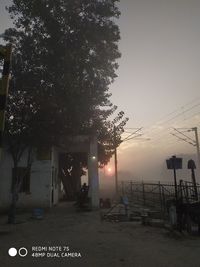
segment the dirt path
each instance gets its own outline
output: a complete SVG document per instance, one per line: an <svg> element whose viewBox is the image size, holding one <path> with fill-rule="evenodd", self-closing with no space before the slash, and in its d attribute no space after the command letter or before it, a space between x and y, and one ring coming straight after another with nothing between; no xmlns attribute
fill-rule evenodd
<svg viewBox="0 0 200 267"><path fill-rule="evenodd" d="M6 218L1 218L0 243L0 266L7 267L14 266L21 267L42 266L55 267L59 266L104 267L188 267L200 267L200 238L196 237L187 237L173 236L163 229L143 226L133 222L123 223L117 223L101 222L99 212L77 213L72 206L67 206L63 203L46 214L43 220L39 221L30 219L30 214L25 214L19 218L25 223L10 226L4 224ZM42 246L48 249L53 246L63 250L57 253L58 257L47 257L48 251L43 251L45 257L32 257L32 247L37 247ZM14 247L17 249L24 247L28 249L28 254L25 258L18 255L14 257L10 257L7 252L10 247ZM81 257L64 257L60 254L76 252ZM34 253L42 253L37 251Z"/></svg>

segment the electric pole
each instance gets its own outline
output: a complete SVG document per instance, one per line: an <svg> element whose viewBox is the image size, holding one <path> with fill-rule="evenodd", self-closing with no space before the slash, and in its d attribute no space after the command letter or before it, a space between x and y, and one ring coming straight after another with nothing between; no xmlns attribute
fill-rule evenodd
<svg viewBox="0 0 200 267"><path fill-rule="evenodd" d="M199 170L200 168L200 152L199 145L198 132L197 127L195 127L191 129L195 132L195 140L197 151L197 155Z"/></svg>
<svg viewBox="0 0 200 267"><path fill-rule="evenodd" d="M113 130L114 138L114 143L113 141L114 149L114 162L115 178L115 191L117 198L119 193L118 174L118 167L117 150L117 136L116 127L115 125ZM121 143L134 139L140 138L137 138L141 136L144 135L137 132L140 132L142 130L142 126L141 128L131 128L136 130L135 131L131 133L125 138L119 143ZM143 138L143 140L151 140L148 138Z"/></svg>
<svg viewBox="0 0 200 267"><path fill-rule="evenodd" d="M199 145L198 132L197 127L192 127L194 128L174 128L174 129L178 135L173 133L171 133L172 135L176 137L180 140L186 142L191 145L196 146L197 152L197 158L198 164L197 164L199 168L198 168L200 172L200 150ZM184 133L185 132L192 132L190 131L194 131L195 135L195 139L192 138Z"/></svg>
<svg viewBox="0 0 200 267"><path fill-rule="evenodd" d="M117 149L116 134L116 126L114 126L114 158L115 174L115 184L116 196L118 196L118 169L117 154Z"/></svg>

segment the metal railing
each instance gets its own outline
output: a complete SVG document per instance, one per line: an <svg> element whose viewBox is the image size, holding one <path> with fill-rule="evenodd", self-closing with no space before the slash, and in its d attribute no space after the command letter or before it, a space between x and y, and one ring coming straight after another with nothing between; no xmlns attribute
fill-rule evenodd
<svg viewBox="0 0 200 267"><path fill-rule="evenodd" d="M131 205L139 205L143 207L147 207L160 212L164 218L169 208L169 202L175 200L175 185L172 183L163 183L159 182L150 183L146 182L126 181L122 181L119 189L120 193L127 196ZM200 198L200 187L198 184L195 188L192 182L180 181L179 185L177 185L177 194L179 199L184 203L192 203L198 201Z"/></svg>

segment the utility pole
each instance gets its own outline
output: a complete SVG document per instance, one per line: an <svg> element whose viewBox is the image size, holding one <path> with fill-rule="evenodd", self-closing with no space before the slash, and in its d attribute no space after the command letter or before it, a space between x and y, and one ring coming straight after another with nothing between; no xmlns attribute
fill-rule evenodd
<svg viewBox="0 0 200 267"><path fill-rule="evenodd" d="M200 150L199 145L198 132L197 127L195 127L191 129L195 132L195 140L197 151L197 155L199 170L200 168Z"/></svg>
<svg viewBox="0 0 200 267"><path fill-rule="evenodd" d="M115 184L116 196L118 196L118 169L117 154L117 149L116 134L116 126L114 126L114 158L115 174Z"/></svg>
<svg viewBox="0 0 200 267"><path fill-rule="evenodd" d="M197 157L198 165L197 163L198 167L198 168L200 172L200 150L199 145L198 132L197 127L192 127L194 128L174 128L174 130L180 135L177 135L173 133L171 133L172 135L176 137L180 140L188 143L191 145L196 146L197 152ZM184 134L183 130L187 130L185 131L188 132L194 131L195 133L195 139L194 139L189 136L185 134Z"/></svg>
<svg viewBox="0 0 200 267"><path fill-rule="evenodd" d="M113 141L114 149L114 161L115 177L115 191L117 198L119 193L118 174L118 167L117 150L117 138L116 127L115 125L113 130L114 138L114 143ZM121 143L134 139L139 139L138 137L142 136L144 134L137 133L142 130L142 126L141 128L130 128L132 129L136 130L135 131L131 133L125 138L122 141L121 139ZM148 138L143 138L143 140L151 140Z"/></svg>
<svg viewBox="0 0 200 267"><path fill-rule="evenodd" d="M172 156L173 167L174 177L175 190L175 194L176 204L177 204L178 197L177 184L176 169L176 156Z"/></svg>

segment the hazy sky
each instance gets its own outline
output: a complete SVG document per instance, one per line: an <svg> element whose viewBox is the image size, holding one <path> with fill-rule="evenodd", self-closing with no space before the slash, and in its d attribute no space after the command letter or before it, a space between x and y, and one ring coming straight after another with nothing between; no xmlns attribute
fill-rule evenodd
<svg viewBox="0 0 200 267"><path fill-rule="evenodd" d="M127 126L132 128L143 127L144 137L150 137L151 141L137 140L133 140L122 144L119 150L119 169L126 169L137 175L145 176L147 172L156 170L150 166L156 166L156 162L163 162L167 156L174 154L185 153L195 153L195 147L180 141L170 134L172 127L186 127L200 126L200 11L200 0L121 0L120 6L121 14L119 22L121 34L121 40L119 46L122 56L119 62L118 77L111 87L112 97L112 101L117 104L120 110L124 110L126 114L130 119ZM6 0L1 0L0 13L1 22L0 26L1 33L10 23L3 6L9 2ZM142 171L144 165L149 167ZM190 135L192 139L194 135L192 131Z"/></svg>
<svg viewBox="0 0 200 267"><path fill-rule="evenodd" d="M179 141L169 133L172 132L172 127L186 127L200 126L200 11L200 0L122 0L120 6L122 14L119 23L121 34L120 49L122 53L122 57L119 62L118 78L112 86L113 100L119 107L124 110L130 119L127 127L143 127L144 137L150 137L152 141L137 141L135 140L124 143L119 150L119 168L129 170L137 175L148 177L147 173L155 173L155 167L157 163L164 162L165 158L174 154L185 153L196 153L196 148L184 142ZM193 140L194 133L188 133ZM160 175L158 170L156 175Z"/></svg>
<svg viewBox="0 0 200 267"><path fill-rule="evenodd" d="M136 124L145 126L153 122L163 115L167 114L190 100L200 96L199 91L200 78L199 74L200 66L200 55L199 51L200 43L200 0L122 0L120 6L122 14L119 22L121 33L120 49L122 53L122 57L119 62L120 66L118 73L119 77L112 86L113 98L116 103L125 110L130 118L130 126L135 127Z"/></svg>

